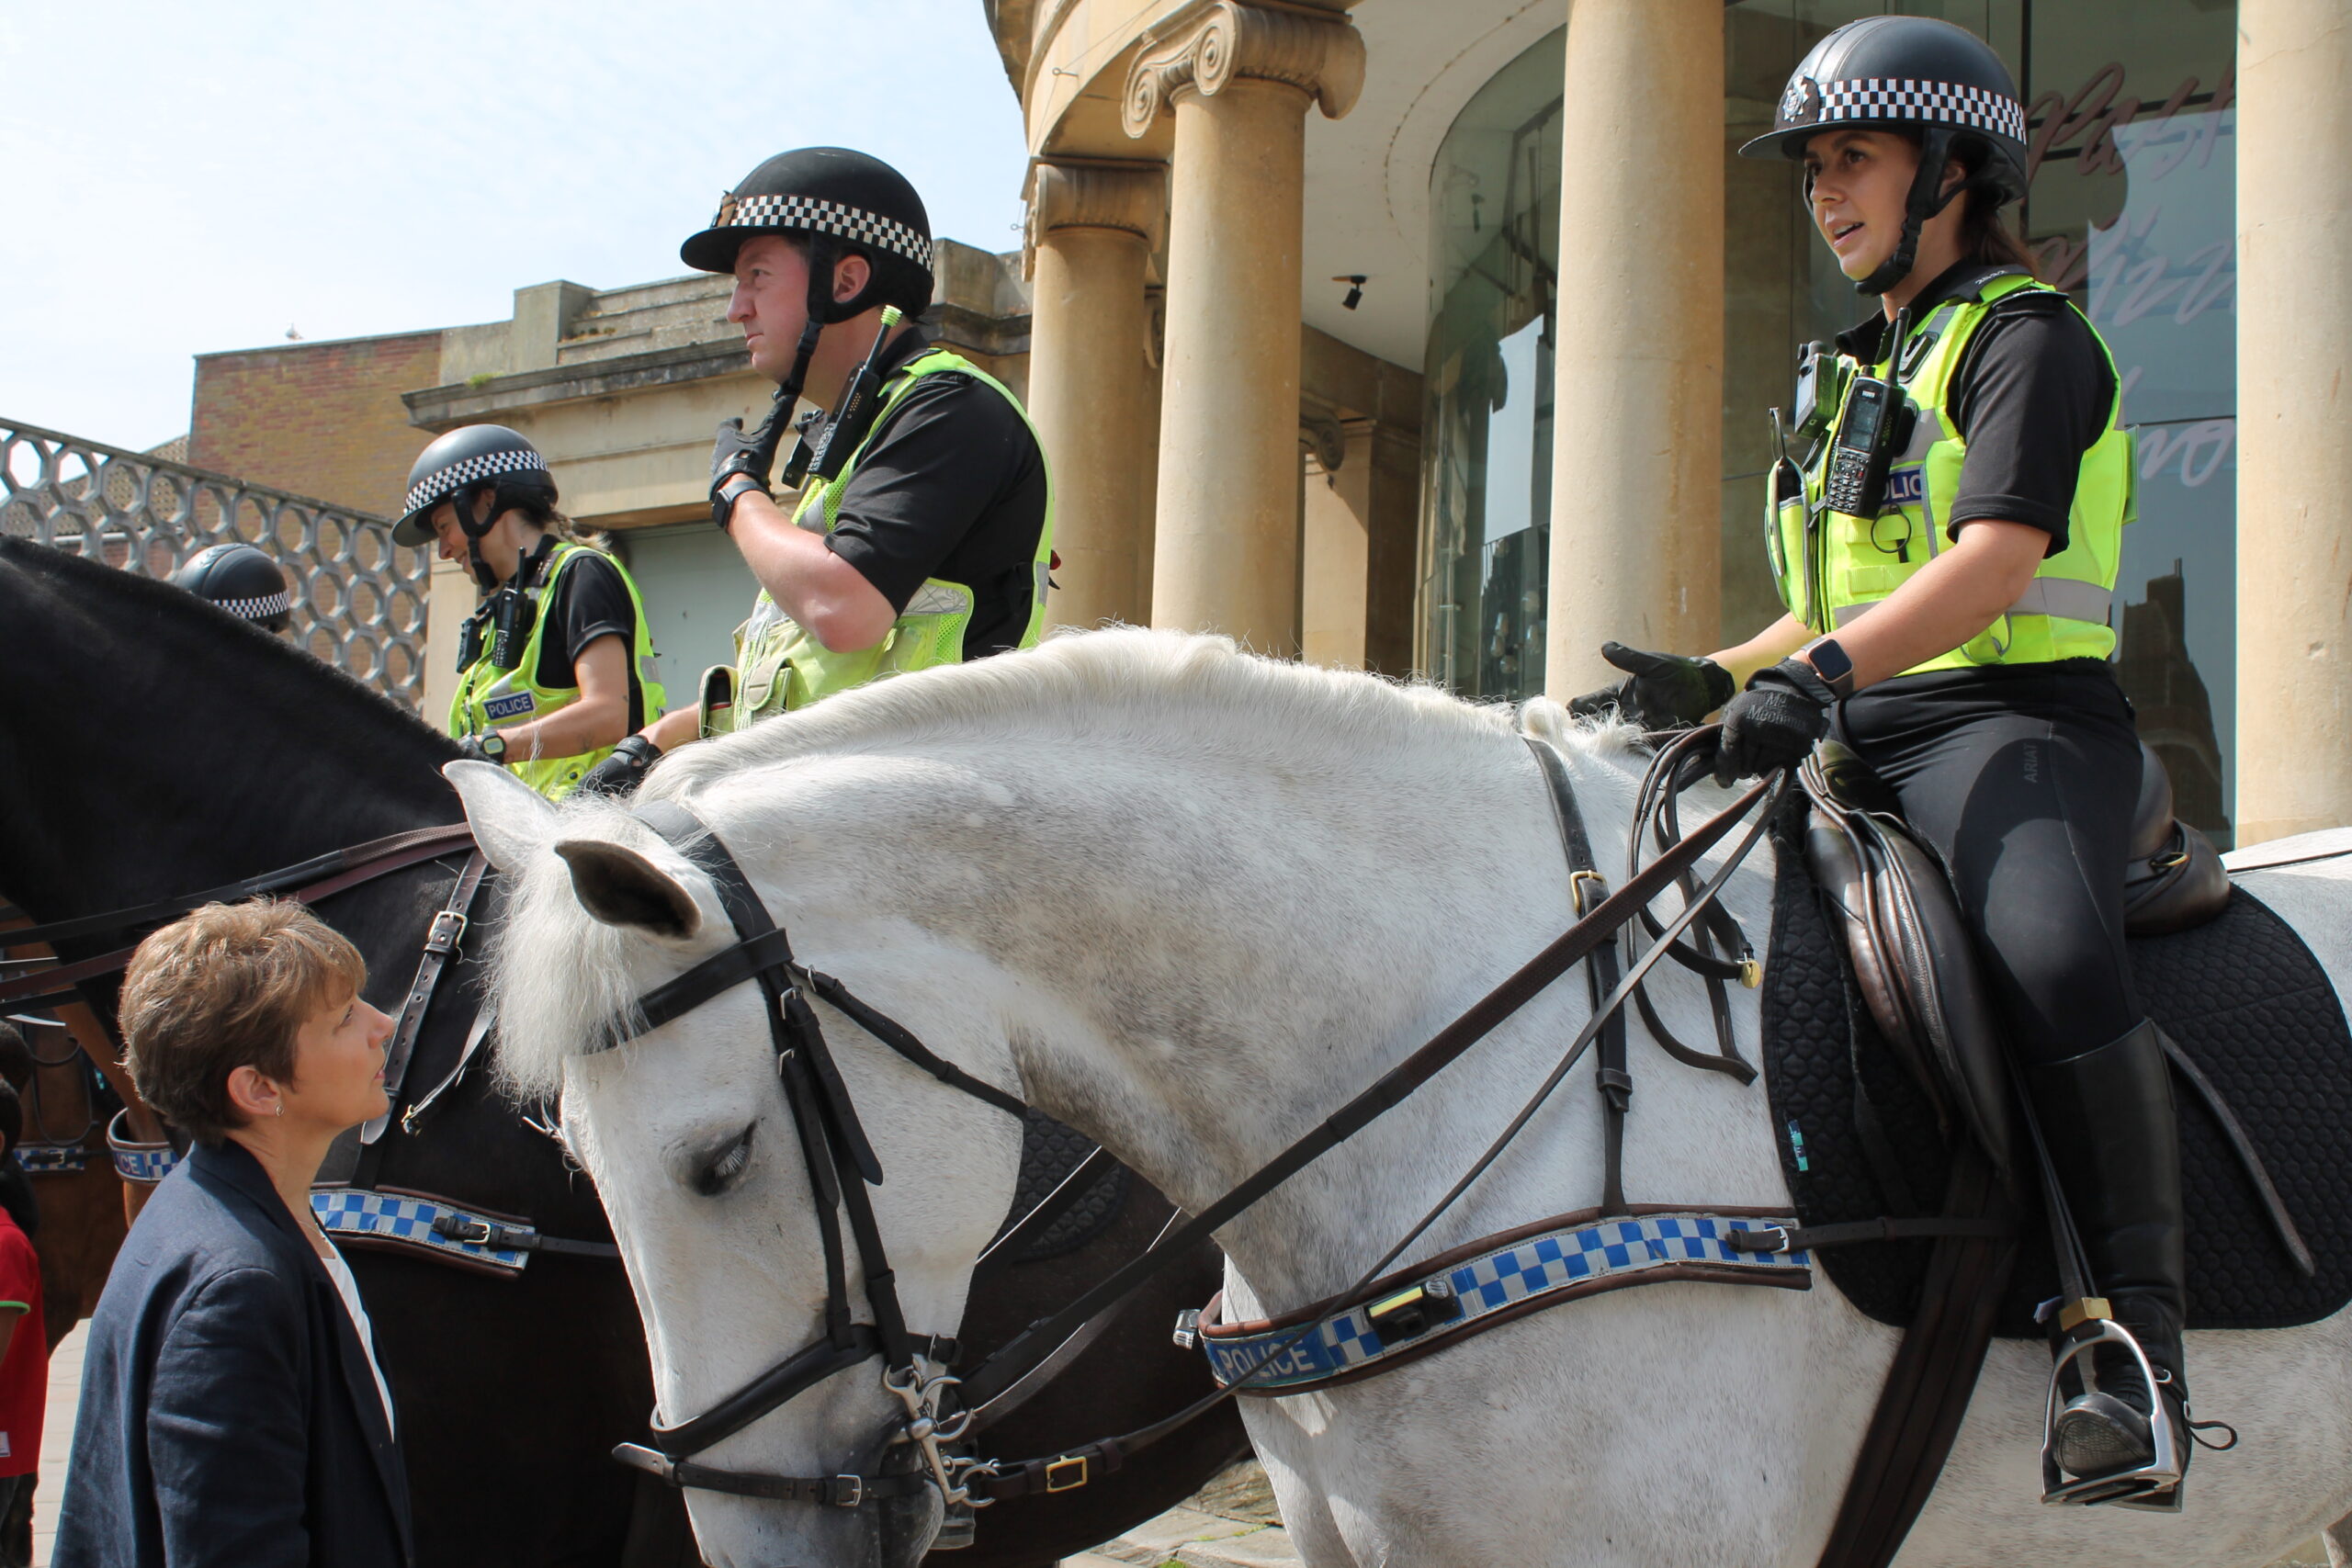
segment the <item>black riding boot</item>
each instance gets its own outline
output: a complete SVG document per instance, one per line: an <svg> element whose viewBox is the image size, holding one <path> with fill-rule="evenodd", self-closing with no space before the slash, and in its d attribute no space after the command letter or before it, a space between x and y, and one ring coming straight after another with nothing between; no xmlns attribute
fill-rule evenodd
<svg viewBox="0 0 2352 1568"><path fill-rule="evenodd" d="M2097 1050L2026 1073L2036 1112L2089 1261L2094 1290L2106 1296L2114 1318L2135 1336L2158 1374L2178 1454L2188 1454L2182 1335L2185 1325L2185 1222L2177 1128L2163 1039L2153 1021L2145 1022ZM2118 1346L2093 1350L2097 1387L2070 1398L2056 1423L2057 1461L2070 1474L2086 1479L2147 1465L2155 1457L2149 1422L2157 1404L2132 1357Z"/></svg>

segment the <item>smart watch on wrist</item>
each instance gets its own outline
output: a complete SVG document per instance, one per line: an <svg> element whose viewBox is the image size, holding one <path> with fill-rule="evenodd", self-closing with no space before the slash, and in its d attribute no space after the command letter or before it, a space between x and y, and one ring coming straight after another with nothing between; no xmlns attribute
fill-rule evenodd
<svg viewBox="0 0 2352 1568"><path fill-rule="evenodd" d="M1841 700L1850 697L1854 690L1854 667L1849 656L1834 638L1826 637L1814 642L1802 651L1803 656L1824 682Z"/></svg>
<svg viewBox="0 0 2352 1568"><path fill-rule="evenodd" d="M729 479L712 493L712 516L714 524L724 533L730 531L732 512L735 504L742 496L755 490L764 489L760 481L748 473L740 473Z"/></svg>

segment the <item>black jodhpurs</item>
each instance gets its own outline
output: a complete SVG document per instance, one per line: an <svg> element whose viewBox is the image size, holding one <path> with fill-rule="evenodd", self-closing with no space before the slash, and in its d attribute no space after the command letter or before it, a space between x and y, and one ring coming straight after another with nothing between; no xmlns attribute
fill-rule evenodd
<svg viewBox="0 0 2352 1568"><path fill-rule="evenodd" d="M1944 857L2017 1052L2027 1066L2057 1062L2103 1046L2138 1025L2144 1015L2132 987L2123 933L2123 881L2142 763L2131 707L2104 660L2077 660L1903 677L1867 689L1838 705L1837 733L1897 792L1911 828Z"/></svg>

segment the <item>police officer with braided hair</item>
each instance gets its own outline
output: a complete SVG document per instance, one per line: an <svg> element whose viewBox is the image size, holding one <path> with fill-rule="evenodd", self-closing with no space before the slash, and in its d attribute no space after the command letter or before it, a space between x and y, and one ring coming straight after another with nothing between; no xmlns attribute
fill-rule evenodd
<svg viewBox="0 0 2352 1568"><path fill-rule="evenodd" d="M1795 764L1833 732L1895 790L1909 823L1948 865L2088 1258L2092 1290L2055 1315L2073 1346L2093 1337L2090 1381L2066 1364L2049 1450L2064 1473L2051 1500L2176 1506L2190 1442L2182 1348L2186 1285L2179 1149L2164 1043L2136 996L2123 938L2123 868L2142 764L2132 715L2112 669L2109 605L2132 503L2132 448L2113 363L2096 331L2064 294L2041 281L2000 210L2026 191L2025 116L2007 69L1984 41L1941 19L1876 16L1836 28L1798 64L1770 131L1741 150L1748 156L1801 160L1808 214L1844 273L1879 308L1836 343L1808 351L1793 425L1811 453L1781 456L1767 497L1767 545L1789 614L1751 640L1702 659L1608 646L1603 654L1629 677L1571 705L1588 715L1612 707L1647 727L1693 723L1722 707L1717 776L1725 781ZM2154 1367L2155 1389L2105 1324L2126 1328Z"/></svg>
<svg viewBox="0 0 2352 1568"><path fill-rule="evenodd" d="M867 681L1035 645L1043 627L1051 551L1050 490L1041 443L1013 392L965 357L930 344L915 321L933 298L932 236L922 200L898 170L857 151L820 147L786 152L763 163L724 197L709 226L684 241L680 254L689 266L735 277L728 319L742 327L752 367L778 385L766 417L748 431L738 419L721 423L713 454L710 494L714 522L733 539L760 586L752 615L735 634L736 664L707 673L700 702L629 738L589 785L627 791L663 750L811 704ZM771 479L798 493L786 504L771 496ZM804 399L813 410L796 428L792 414Z"/></svg>
<svg viewBox="0 0 2352 1568"><path fill-rule="evenodd" d="M290 623L290 600L287 581L278 565L256 547L241 541L211 545L195 553L168 581L228 612L275 634L285 634Z"/></svg>
<svg viewBox="0 0 2352 1568"><path fill-rule="evenodd" d="M436 544L441 559L465 562L484 599L459 635L459 682L447 723L470 757L503 764L551 799L564 796L626 737L664 711L648 621L638 588L619 560L582 541L558 507L559 492L543 457L526 438L506 427L484 424L454 429L429 445L414 462L394 541L415 547Z"/></svg>

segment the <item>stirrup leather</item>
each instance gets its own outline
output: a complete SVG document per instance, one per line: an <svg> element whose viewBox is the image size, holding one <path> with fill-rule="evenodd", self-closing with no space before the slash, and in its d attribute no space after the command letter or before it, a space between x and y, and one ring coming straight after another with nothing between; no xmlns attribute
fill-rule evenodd
<svg viewBox="0 0 2352 1568"><path fill-rule="evenodd" d="M2068 1304L2065 1314L2075 1319L2064 1328L2063 1345L2052 1363L2046 1404L2044 1438L2041 1454L2044 1504L2087 1506L2110 1504L2142 1510L2177 1513L2180 1509L2185 1459L2165 1384L2132 1332L2109 1315L2105 1301L2095 1299ZM2093 1348L2111 1343L2130 1354L2149 1393L2152 1459L2145 1464L2089 1478L2070 1479L2057 1459L2057 1424L2068 1400L2061 1380L2071 1366L2086 1392L2098 1391Z"/></svg>

